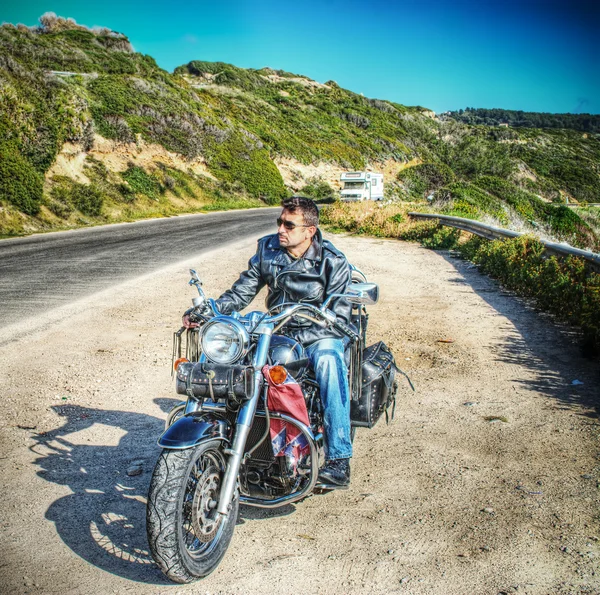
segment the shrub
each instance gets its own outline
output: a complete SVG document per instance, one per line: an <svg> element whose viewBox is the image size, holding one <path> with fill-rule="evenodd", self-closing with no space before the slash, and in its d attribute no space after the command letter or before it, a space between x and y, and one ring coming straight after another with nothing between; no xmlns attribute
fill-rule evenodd
<svg viewBox="0 0 600 595"><path fill-rule="evenodd" d="M135 193L143 194L157 201L163 189L160 183L155 178L150 175L141 167L130 164L127 170L121 173L121 175L129 184L130 189Z"/></svg>
<svg viewBox="0 0 600 595"><path fill-rule="evenodd" d="M578 247L595 249L598 245L598 240L590 226L573 211L565 205L548 204L536 196L522 189L510 182L497 177L485 176L474 181L478 188L484 189L489 193L501 199L509 205L526 221L534 225L545 224L551 232L557 239L567 241Z"/></svg>
<svg viewBox="0 0 600 595"><path fill-rule="evenodd" d="M421 220L411 224L401 230L397 238L406 241L411 241L420 242L425 241L436 233L439 228L437 221L433 220L425 221Z"/></svg>
<svg viewBox="0 0 600 595"><path fill-rule="evenodd" d="M237 135L233 135L221 144L212 143L210 154L209 166L212 172L219 178L224 181L241 183L250 195L264 200L269 204L278 204L287 194L280 172L270 158L268 152L264 149L255 149L248 145L248 141Z"/></svg>
<svg viewBox="0 0 600 595"><path fill-rule="evenodd" d="M437 164L431 163L424 163L403 169L398 173L397 178L404 186L411 196L421 198L451 183L456 178L450 167L442 163Z"/></svg>
<svg viewBox="0 0 600 595"><path fill-rule="evenodd" d="M473 219L477 219L490 215L502 223L507 223L507 214L505 204L500 198L481 189L473 183L465 182L455 182L444 188L436 193L436 201L441 203L443 213L451 215Z"/></svg>
<svg viewBox="0 0 600 595"><path fill-rule="evenodd" d="M513 239L489 241L475 238L458 248L464 255L477 264L483 272L501 281L503 285L524 296L532 298L540 308L552 313L558 318L581 328L587 345L600 349L600 275L591 271L584 260L578 257L559 258L555 256L546 257L542 243L529 235Z"/></svg>
<svg viewBox="0 0 600 595"><path fill-rule="evenodd" d="M74 210L73 203L71 197L72 180L63 176L56 176L52 179L54 184L50 192L51 200L48 200L46 203L51 212L60 218L67 219Z"/></svg>
<svg viewBox="0 0 600 595"><path fill-rule="evenodd" d="M183 172L175 168L171 168L162 163L157 163L159 169L162 175L162 181L164 188L169 190L178 196L184 195L193 199L196 195L196 192L194 186L196 182L194 174ZM233 189L233 192L238 192L242 188Z"/></svg>
<svg viewBox="0 0 600 595"><path fill-rule="evenodd" d="M117 189L123 201L127 203L132 203L135 199L135 194L129 185L125 183L117 184Z"/></svg>
<svg viewBox="0 0 600 595"><path fill-rule="evenodd" d="M78 183L67 177L63 176L56 176L52 179L54 184L50 192L52 200L47 203L49 208L53 213L62 218L66 218L76 209L82 213L91 216L97 216L101 214L104 200L104 195L96 184L84 184Z"/></svg>
<svg viewBox="0 0 600 595"><path fill-rule="evenodd" d="M404 221L407 208L405 204L386 205L369 201L353 203L339 201L320 210L320 219L324 225L328 225L336 229L380 237L393 237L402 238L406 230L412 226ZM425 225L429 228L429 221Z"/></svg>
<svg viewBox="0 0 600 595"><path fill-rule="evenodd" d="M443 250L451 249L455 247L461 234L460 230L441 226L434 230L431 234L428 234L421 238L422 245L430 249Z"/></svg>
<svg viewBox="0 0 600 595"><path fill-rule="evenodd" d="M328 198L334 196L335 192L328 183L319 177L314 177L309 180L307 185L300 190L300 195L306 196L316 200Z"/></svg>
<svg viewBox="0 0 600 595"><path fill-rule="evenodd" d="M477 129L469 129L463 137L455 144L447 144L442 153L442 157L447 165L451 167L454 172L469 179L484 175L492 175L507 178L516 170L516 162L512 157L510 145L499 143L482 135Z"/></svg>
<svg viewBox="0 0 600 595"><path fill-rule="evenodd" d="M574 131L560 130L548 130L543 132L539 131L529 136L526 143L519 144L515 148L516 155L526 163L538 176L545 183L564 190L579 201L600 202L600 177L597 167L598 160L600 156L600 143L597 135L590 135L590 138L582 139L581 134Z"/></svg>
<svg viewBox="0 0 600 595"><path fill-rule="evenodd" d="M69 204L61 201L54 200L50 200L46 202L48 208L52 213L58 217L63 219L67 219L73 211L73 207Z"/></svg>
<svg viewBox="0 0 600 595"><path fill-rule="evenodd" d="M0 146L0 197L7 200L28 215L35 215L39 212L43 196L43 177L12 145Z"/></svg>
<svg viewBox="0 0 600 595"><path fill-rule="evenodd" d="M74 183L72 194L72 202L77 209L84 214L92 216L97 216L101 214L103 203L103 195L99 188L93 184L88 185L84 184Z"/></svg>
<svg viewBox="0 0 600 595"><path fill-rule="evenodd" d="M41 33L55 33L67 31L73 31L77 30L82 31L87 31L86 28L77 24L74 19L70 18L66 19L58 16L53 12L45 12L39 19L40 25L39 29Z"/></svg>

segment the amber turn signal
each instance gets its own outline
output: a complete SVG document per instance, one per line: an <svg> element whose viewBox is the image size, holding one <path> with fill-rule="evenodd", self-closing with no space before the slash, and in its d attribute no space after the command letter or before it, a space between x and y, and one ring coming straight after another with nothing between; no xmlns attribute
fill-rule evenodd
<svg viewBox="0 0 600 595"><path fill-rule="evenodd" d="M269 375L271 380L274 384L283 384L287 378L287 371L283 366L277 365L272 367L271 367L269 371Z"/></svg>
<svg viewBox="0 0 600 595"><path fill-rule="evenodd" d="M183 357L176 359L173 365L174 370L177 371L178 367L183 363L187 363L190 361L186 358Z"/></svg>

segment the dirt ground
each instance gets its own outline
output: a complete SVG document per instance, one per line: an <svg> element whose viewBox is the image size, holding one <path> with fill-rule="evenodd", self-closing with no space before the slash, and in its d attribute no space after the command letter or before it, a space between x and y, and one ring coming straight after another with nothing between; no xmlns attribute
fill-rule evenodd
<svg viewBox="0 0 600 595"><path fill-rule="evenodd" d="M190 264L199 270L210 296L230 286L254 249L253 242L239 243L120 286L28 323L0 334L0 381L3 410L0 438L0 577L3 592L11 593L312 594L420 594L463 595L600 593L600 472L598 363L581 358L574 337L481 275L466 262L413 245L393 241L334 236L334 243L381 288L381 303L370 308L370 341L383 340L394 350L398 364L412 377L416 393L403 384L393 422L357 432L350 489L317 496L272 512L243 507L230 548L220 567L206 580L187 586L169 584L150 560L145 534L145 498L152 469L159 452L156 442L168 410L177 402L170 377L171 335L194 293L186 284Z"/></svg>

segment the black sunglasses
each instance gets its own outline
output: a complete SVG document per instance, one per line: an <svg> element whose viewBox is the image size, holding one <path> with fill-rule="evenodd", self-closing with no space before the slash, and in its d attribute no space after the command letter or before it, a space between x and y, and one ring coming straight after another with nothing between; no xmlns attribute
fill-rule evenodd
<svg viewBox="0 0 600 595"><path fill-rule="evenodd" d="M284 220L281 218L277 218L277 225L278 229L282 224L284 226L286 230L291 231L295 229L297 227L309 227L309 225L303 225L297 224L291 221Z"/></svg>

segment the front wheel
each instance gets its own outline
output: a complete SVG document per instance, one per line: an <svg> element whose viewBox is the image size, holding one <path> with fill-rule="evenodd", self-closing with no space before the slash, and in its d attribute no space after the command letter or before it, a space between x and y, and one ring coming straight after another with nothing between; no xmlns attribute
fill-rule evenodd
<svg viewBox="0 0 600 595"><path fill-rule="evenodd" d="M238 516L239 500L237 492L232 502L227 517L222 517L216 510L220 490L226 466L222 441L212 440L191 449L181 450L164 450L158 460L151 480L147 506L147 531L149 546L154 559L163 572L172 580L179 583L188 583L208 575L215 569L223 557L231 540Z"/></svg>

